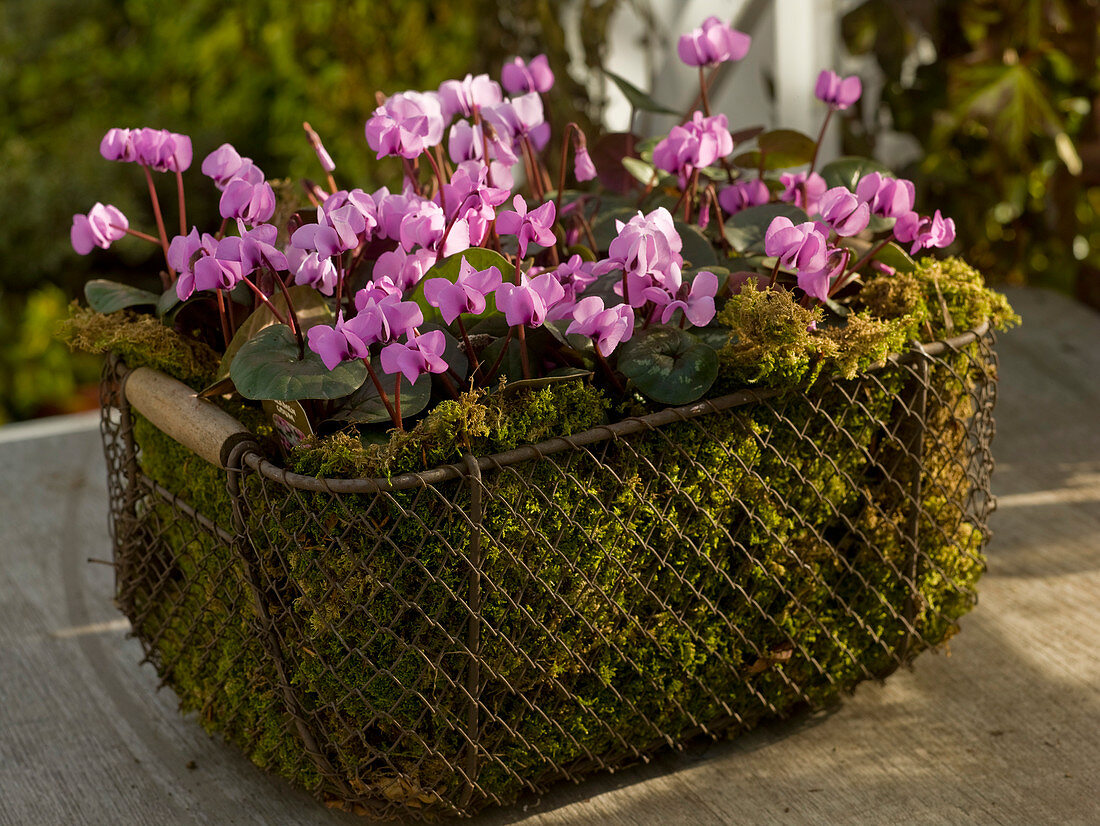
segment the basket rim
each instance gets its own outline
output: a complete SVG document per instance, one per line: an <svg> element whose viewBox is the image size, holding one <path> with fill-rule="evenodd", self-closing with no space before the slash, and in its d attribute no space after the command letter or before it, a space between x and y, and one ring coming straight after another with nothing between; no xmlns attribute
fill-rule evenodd
<svg viewBox="0 0 1100 826"><path fill-rule="evenodd" d="M422 471L404 473L390 477L358 478L311 476L289 471L266 457L255 442L241 443L234 452L239 467L247 466L267 479L297 490L335 494L369 494L423 488L487 471L498 470L508 466L569 450L573 450L646 430L653 430L678 421L683 421L769 399L788 391L782 388L753 389L747 388L717 398L705 399L686 405L666 408L638 417L630 417L568 436L556 437L534 444L480 457L468 456L468 463L441 465ZM866 376L891 366L906 364L959 349L990 335L990 321L986 321L956 336L929 342L914 342L908 351L891 355L861 373Z"/></svg>

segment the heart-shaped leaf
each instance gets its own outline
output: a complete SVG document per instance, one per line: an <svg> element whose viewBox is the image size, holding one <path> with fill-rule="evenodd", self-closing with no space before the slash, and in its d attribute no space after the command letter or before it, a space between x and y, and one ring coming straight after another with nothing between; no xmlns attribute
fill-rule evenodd
<svg viewBox="0 0 1100 826"><path fill-rule="evenodd" d="M429 278L444 278L453 283L457 280L461 270L461 263L464 257L469 265L479 271L495 266L506 281L514 270L514 265L501 255L493 250L477 247L473 247L443 259L427 270L417 286L405 299L416 302L421 309L426 323L444 324L440 310L428 303L424 295L424 285ZM495 298L492 293L486 296L486 307L482 314L496 312Z"/></svg>
<svg viewBox="0 0 1100 826"><path fill-rule="evenodd" d="M777 129L757 136L757 147L766 157L766 168L772 169L798 166L809 162L813 159L816 147L814 139L802 133L787 129Z"/></svg>
<svg viewBox="0 0 1100 826"><path fill-rule="evenodd" d="M714 349L689 332L666 325L656 325L636 333L632 339L623 346L618 359L618 368L627 378L631 379L642 393L659 404L684 405L699 399L713 384L718 374L718 357Z"/></svg>
<svg viewBox="0 0 1100 826"><path fill-rule="evenodd" d="M86 299L91 309L99 313L108 314L132 306L156 306L161 297L152 292L121 283L103 279L94 279L86 283L84 290Z"/></svg>
<svg viewBox="0 0 1100 826"><path fill-rule="evenodd" d="M338 421L359 424L369 424L393 421L373 381L368 377L359 389L334 413L332 418ZM415 383L410 384L404 376L400 376L401 390L401 418L405 419L417 415L428 405L431 396L432 384L429 374L419 376ZM395 403L397 377L383 373L379 357L374 357L371 362L375 374L381 383L391 404Z"/></svg>
<svg viewBox="0 0 1100 826"><path fill-rule="evenodd" d="M779 216L788 217L795 225L809 220L807 213L794 204L781 203L770 203L744 209L734 214L726 223L726 236L736 251L745 254L764 254L764 236L772 221Z"/></svg>
<svg viewBox="0 0 1100 826"><path fill-rule="evenodd" d="M239 393L246 398L257 400L335 399L351 394L361 386L366 376L366 367L358 360L344 362L331 371L326 368L319 356L307 348L303 357L299 353L297 340L287 325L278 324L264 328L242 345L230 364L230 375Z"/></svg>
<svg viewBox="0 0 1100 826"><path fill-rule="evenodd" d="M662 174L652 164L638 158L630 157L624 157L621 161L623 167L639 182L644 186L655 184L659 181Z"/></svg>
<svg viewBox="0 0 1100 826"><path fill-rule="evenodd" d="M287 290L296 309L298 319L304 331L320 324L333 324L333 313L324 297L314 289L308 286L293 286ZM243 345L262 330L277 323L275 316L267 305L261 304L242 324L237 330L229 344L218 368L216 378L221 379L230 375L232 361ZM285 315L287 311L286 298L280 292L270 298L272 304Z"/></svg>
<svg viewBox="0 0 1100 826"><path fill-rule="evenodd" d="M828 163L819 172L829 188L843 186L854 192L860 179L871 172L878 172L885 176L894 177L894 173L882 164L870 159L858 157L842 157Z"/></svg>
<svg viewBox="0 0 1100 826"><path fill-rule="evenodd" d="M613 72L603 69L604 73L622 92L633 109L637 110L663 114L678 115L676 111L654 101L650 95L636 87L628 80Z"/></svg>
<svg viewBox="0 0 1100 826"><path fill-rule="evenodd" d="M718 256L711 242L697 226L677 220L674 225L680 236L683 243L683 247L681 253L687 265L697 267L718 264Z"/></svg>

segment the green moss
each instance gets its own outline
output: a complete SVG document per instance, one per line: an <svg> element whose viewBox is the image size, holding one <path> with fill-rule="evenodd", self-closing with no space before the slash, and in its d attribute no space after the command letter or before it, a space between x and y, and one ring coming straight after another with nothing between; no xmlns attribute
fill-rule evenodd
<svg viewBox="0 0 1100 826"><path fill-rule="evenodd" d="M1020 322L1003 295L986 287L982 275L960 259L922 258L914 273L875 277L860 289L854 312L838 322L823 325L821 307L811 310L800 305L789 290L757 289L751 280L740 293L731 297L718 316L718 322L732 329L728 343L719 353L722 369L716 388L721 392L743 385L762 385L774 387L807 387L821 376L851 378L893 353L902 351L910 340L930 340L959 334L988 320L994 329L1003 330Z"/></svg>
<svg viewBox="0 0 1100 826"><path fill-rule="evenodd" d="M605 422L609 403L603 392L583 382L565 382L530 391L509 393L503 385L494 392L476 391L465 393L457 400L446 400L437 405L408 432L392 432L388 443L364 445L355 437L345 433L307 441L296 447L290 459L291 469L307 475L369 478L419 470L459 461L466 451L480 456L508 450L523 444L534 444L551 437L581 432Z"/></svg>
<svg viewBox="0 0 1100 826"><path fill-rule="evenodd" d="M655 747L718 721L735 733L806 706L826 706L863 678L890 673L906 644L906 658L954 633L957 619L973 605L984 535L965 509L969 438L954 420L972 415L971 384L989 377L959 364L933 367L930 421L922 481L926 496L918 527L917 602L908 601L911 461L903 411L915 392L907 371L880 372L876 381L822 386L811 401L796 393L777 404L749 406L485 474L480 554L480 787L500 801L559 776L557 767L589 771L591 754L612 762ZM329 760L357 796L444 813L462 797L468 706L470 559L469 486L462 481L375 496L294 493L251 475L245 479L248 529L265 585L265 607L283 644L286 673ZM181 531L166 538L187 588L139 630L158 641L159 664L184 703L263 766L324 795L338 792L303 755L253 614L239 561L224 545ZM521 396L477 395L443 406L378 456L341 437L296 452L301 472L372 470L455 460L464 448L481 454L600 423L607 402L579 383ZM224 477L142 426L137 435L146 471L216 514L225 514ZM868 339L893 329L867 320ZM906 610L919 634L906 643ZM863 359L879 357L857 343Z"/></svg>
<svg viewBox="0 0 1100 826"><path fill-rule="evenodd" d="M206 344L189 337L182 336L152 316L125 310L106 315L81 307L74 301L70 318L58 325L57 336L73 350L97 354L115 352L132 368L146 366L159 369L198 390L212 382L221 357Z"/></svg>

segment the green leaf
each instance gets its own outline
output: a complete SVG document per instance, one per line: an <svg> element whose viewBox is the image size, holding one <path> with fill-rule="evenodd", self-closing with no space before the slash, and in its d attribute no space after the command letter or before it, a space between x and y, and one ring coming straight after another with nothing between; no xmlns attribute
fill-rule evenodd
<svg viewBox="0 0 1100 826"><path fill-rule="evenodd" d="M683 243L683 247L681 253L687 264L692 267L697 267L718 264L718 256L710 241L700 229L695 225L676 220L674 225L680 236Z"/></svg>
<svg viewBox="0 0 1100 826"><path fill-rule="evenodd" d="M637 180L645 186L656 183L660 178L662 173L657 170L652 164L638 158L628 156L621 159L622 166Z"/></svg>
<svg viewBox="0 0 1100 826"><path fill-rule="evenodd" d="M768 228L775 218L781 216L787 217L795 224L806 222L809 218L805 211L795 205L781 202L746 208L735 214L726 222L726 236L737 252L744 254L764 254L764 238Z"/></svg>
<svg viewBox="0 0 1100 826"><path fill-rule="evenodd" d="M97 312L107 314L132 306L156 306L161 298L157 294L121 283L103 279L93 279L85 284L84 292L90 308Z"/></svg>
<svg viewBox="0 0 1100 826"><path fill-rule="evenodd" d="M760 155L763 155L765 169L771 170L793 167L808 163L813 159L816 143L812 138L794 130L779 129L764 133L757 137L758 151L743 154L734 159L735 165L756 168L760 167Z"/></svg>
<svg viewBox="0 0 1100 826"><path fill-rule="evenodd" d="M886 166L873 160L859 157L841 157L825 165L819 172L829 188L843 186L854 192L859 181L863 177L872 172L878 172L884 176L895 177L893 172Z"/></svg>
<svg viewBox="0 0 1100 826"><path fill-rule="evenodd" d="M890 242L881 250L875 255L873 259L893 268L899 272L904 273L910 273L915 270L916 265L912 257L894 242Z"/></svg>
<svg viewBox="0 0 1100 826"><path fill-rule="evenodd" d="M231 362L230 375L239 393L246 398L260 400L336 399L353 393L361 386L366 376L366 369L360 360L344 362L330 372L317 355L307 348L303 357L299 356L297 340L287 325L277 324L262 329L242 346Z"/></svg>
<svg viewBox="0 0 1100 826"><path fill-rule="evenodd" d="M368 377L361 386L332 416L334 420L358 424L369 424L393 421L373 381ZM425 409L431 397L432 383L429 374L419 376L415 383L410 383L402 374L400 379L401 391L401 414L403 420L416 415ZM392 405L395 401L395 393L396 377L383 373L379 357L375 357L371 359L372 368L382 384Z"/></svg>
<svg viewBox="0 0 1100 826"><path fill-rule="evenodd" d="M277 319L267 305L261 304L239 327L226 349L216 374L216 379L220 380L230 375L232 361L243 345L262 330L277 323ZM312 287L302 285L290 287L288 292L297 311L297 316L304 331L320 324L332 325L333 321L332 311L324 297ZM281 292L270 298L273 305L285 316L287 309L286 299Z"/></svg>
<svg viewBox="0 0 1100 826"><path fill-rule="evenodd" d="M639 331L621 349L618 360L619 370L634 383L645 396L661 404L676 405L688 404L700 398L713 384L718 374L718 358L715 350L687 331L664 325L658 325Z"/></svg>
<svg viewBox="0 0 1100 826"><path fill-rule="evenodd" d="M474 247L450 256L438 262L425 272L417 287L404 299L416 302L421 309L426 323L431 322L443 325L444 321L439 310L428 303L424 295L424 286L429 278L444 278L453 283L458 279L463 258L476 270L484 270L490 267L497 267L503 279L507 281L514 270L514 265L501 255L495 251L478 247ZM483 313L491 313L496 311L495 298L492 293L486 296L486 307Z"/></svg>
<svg viewBox="0 0 1100 826"><path fill-rule="evenodd" d="M159 317L163 317L168 314L181 303L174 285L163 292L158 300L156 307L156 313Z"/></svg>
<svg viewBox="0 0 1100 826"><path fill-rule="evenodd" d="M604 74L617 86L627 99L633 109L637 110L663 114L677 115L679 113L654 101L650 96L616 73L603 69Z"/></svg>

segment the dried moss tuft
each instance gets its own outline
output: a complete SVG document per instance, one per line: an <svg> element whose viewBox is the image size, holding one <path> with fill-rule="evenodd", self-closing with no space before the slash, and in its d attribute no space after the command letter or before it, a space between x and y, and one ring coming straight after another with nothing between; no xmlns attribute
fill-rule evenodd
<svg viewBox="0 0 1100 826"><path fill-rule="evenodd" d="M157 369L199 390L213 381L221 357L205 343L181 335L155 317L126 310L104 315L73 302L70 318L60 323L57 330L57 336L73 350L99 354L115 351L131 368L146 366Z"/></svg>
<svg viewBox="0 0 1100 826"><path fill-rule="evenodd" d="M729 342L718 354L723 369L719 380L726 386L764 383L782 386L797 386L816 377L818 369L813 369L820 349L813 341L810 328L823 320L822 309L809 310L798 304L789 291L766 288L760 291L751 280L741 292L730 299L718 316L717 321L731 329Z"/></svg>

